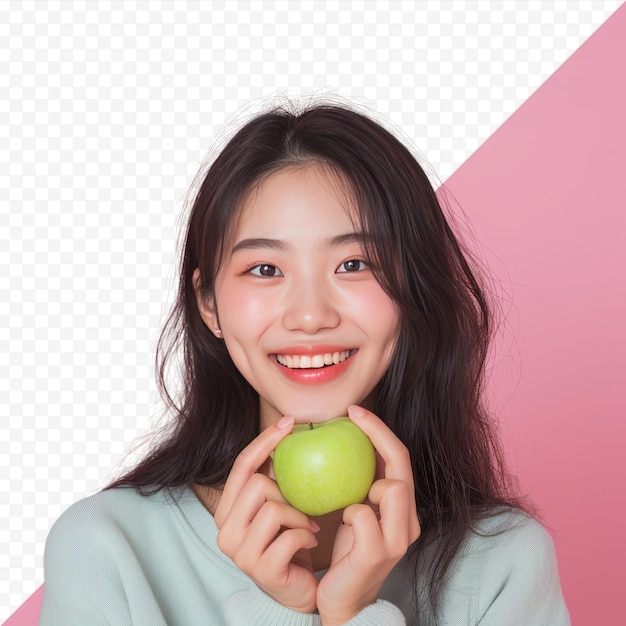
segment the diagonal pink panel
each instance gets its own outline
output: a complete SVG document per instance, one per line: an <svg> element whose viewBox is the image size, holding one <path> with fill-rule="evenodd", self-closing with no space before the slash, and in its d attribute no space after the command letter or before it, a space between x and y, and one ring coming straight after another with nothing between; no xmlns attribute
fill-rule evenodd
<svg viewBox="0 0 626 626"><path fill-rule="evenodd" d="M500 356L491 385L509 447L509 457L525 491L531 495L555 537L564 591L575 624L623 624L623 595L626 584L624 519L626 515L624 446L626 442L626 78L626 5L622 5L471 157L445 184L468 216L485 256L514 303L508 321L515 338L507 359Z"/></svg>
<svg viewBox="0 0 626 626"><path fill-rule="evenodd" d="M27 601L4 622L2 626L36 626L38 622L43 599L43 584L29 597Z"/></svg>
<svg viewBox="0 0 626 626"><path fill-rule="evenodd" d="M514 307L509 319L516 341L510 360L500 359L493 374L492 393L497 399L513 469L520 475L521 485L536 502L555 538L563 585L574 624L617 624L623 618L622 595L626 585L626 542L622 521L626 516L623 482L626 472L622 449L626 440L626 381L624 361L626 350L626 259L623 233L626 227L626 86L623 72L626 55L626 8L625 4L512 116L445 184L467 215L505 290L512 295ZM36 626L44 587L40 587L6 622L4 626Z"/></svg>

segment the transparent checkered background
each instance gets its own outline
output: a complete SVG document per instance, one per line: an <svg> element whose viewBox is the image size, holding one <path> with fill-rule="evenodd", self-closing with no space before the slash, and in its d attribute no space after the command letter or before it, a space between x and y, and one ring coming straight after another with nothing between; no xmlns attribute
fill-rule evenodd
<svg viewBox="0 0 626 626"><path fill-rule="evenodd" d="M0 0L0 585L0 620L10 615L43 581L42 558L45 539L52 522L73 502L105 485L140 436L148 432L161 410L152 375L155 341L173 292L176 244L184 195L208 150L246 114L277 98L343 97L380 114L385 123L410 141L432 168L432 175L444 180L620 5L621 1L495 2L254 1L250 2L11 2Z"/></svg>

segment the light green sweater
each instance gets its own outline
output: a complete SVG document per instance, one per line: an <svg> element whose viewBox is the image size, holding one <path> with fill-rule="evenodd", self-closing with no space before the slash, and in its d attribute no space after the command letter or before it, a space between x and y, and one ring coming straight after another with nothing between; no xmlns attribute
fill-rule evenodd
<svg viewBox="0 0 626 626"><path fill-rule="evenodd" d="M162 491L153 496L143 497L127 487L102 492L73 504L55 523L46 542L44 601L39 626L161 626L250 625L311 626L320 624L319 616L291 611L268 597L220 551L216 544L217 529L211 516L188 487ZM489 533L505 524L509 529L495 536L470 535L452 567L437 618L440 625L523 626L567 626L570 622L561 593L553 544L547 532L535 521L523 514L507 510L483 523L483 531ZM418 622L409 619L416 578L411 566L403 559L388 577L377 603L364 610L350 622L350 626L371 625L393 626L408 623L430 626L435 624L432 607L421 604Z"/></svg>

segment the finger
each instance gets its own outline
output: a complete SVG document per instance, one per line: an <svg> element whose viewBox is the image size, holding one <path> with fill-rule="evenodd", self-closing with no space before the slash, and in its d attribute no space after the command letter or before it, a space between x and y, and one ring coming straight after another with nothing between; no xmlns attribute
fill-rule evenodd
<svg viewBox="0 0 626 626"><path fill-rule="evenodd" d="M409 484L413 485L413 476L411 465L410 456L406 447L403 443L384 422L373 413L357 405L353 405L348 408L348 416L370 439L385 463L385 477L394 479L403 480Z"/></svg>
<svg viewBox="0 0 626 626"><path fill-rule="evenodd" d="M244 539L249 537L251 541L250 548L256 555L260 554L276 536L282 527L294 528L299 527L315 532L320 528L304 514L287 504L276 483L264 475L258 473L253 475L242 489L227 515L222 522L218 536L218 545L223 552L230 556L241 550Z"/></svg>
<svg viewBox="0 0 626 626"><path fill-rule="evenodd" d="M367 558L368 561L377 562L384 560L386 551L379 522L374 512L368 505L362 504L354 504L346 508L343 513L342 519L345 524L351 526L354 539L352 549L349 551L353 558Z"/></svg>
<svg viewBox="0 0 626 626"><path fill-rule="evenodd" d="M390 552L398 557L402 556L408 547L418 538L420 530L416 513L412 506L412 499L407 484L402 481L387 479L375 481L368 495L371 502L378 506L381 531L385 542Z"/></svg>
<svg viewBox="0 0 626 626"><path fill-rule="evenodd" d="M251 476L242 488L233 502L227 514L223 514L218 527L222 538L233 536L240 539L265 503L269 501L285 502L276 483L263 474L257 473Z"/></svg>
<svg viewBox="0 0 626 626"><path fill-rule="evenodd" d="M418 538L420 532L415 499L415 489L410 454L406 446L402 442L381 419L371 412L357 405L353 405L348 408L348 415L368 436L385 463L384 478L402 481L407 485L409 492L409 508L411 515L410 533L412 537Z"/></svg>
<svg viewBox="0 0 626 626"><path fill-rule="evenodd" d="M237 457L227 479L214 517L218 529L228 515L237 496L249 479L266 461L281 439L291 431L295 419L291 417L283 417L279 422L267 428L248 445Z"/></svg>
<svg viewBox="0 0 626 626"><path fill-rule="evenodd" d="M314 533L303 528L293 528L285 531L278 536L268 547L263 556L263 560L269 567L282 565L283 567L292 562L297 565L308 567L309 563L302 556L296 563L295 558L298 552L302 550L308 550L314 548L318 545L318 540Z"/></svg>
<svg viewBox="0 0 626 626"><path fill-rule="evenodd" d="M384 478L388 478L405 481L414 492L414 483L410 455L405 445L381 419L371 412L353 404L348 410L349 417L369 437L384 463Z"/></svg>
<svg viewBox="0 0 626 626"><path fill-rule="evenodd" d="M305 547L311 547L316 544L315 533L317 529L305 515L282 502L267 501L261 508L243 533L230 533L231 528L226 530L233 550L238 557L234 559L241 569L256 568L259 560L267 551L271 549L277 540L280 546L289 541L282 539L284 535L292 535L292 530L302 531L302 533L296 533L293 537L306 538L303 544L302 540L294 545L293 549L286 559L278 562L286 565L297 551ZM287 553L279 553L281 557Z"/></svg>

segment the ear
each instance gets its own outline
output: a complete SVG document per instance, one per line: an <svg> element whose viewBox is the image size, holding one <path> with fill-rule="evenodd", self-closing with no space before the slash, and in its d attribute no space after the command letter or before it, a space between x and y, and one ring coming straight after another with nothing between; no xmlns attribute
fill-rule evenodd
<svg viewBox="0 0 626 626"><path fill-rule="evenodd" d="M211 332L218 338L222 339L222 332L219 323L214 297L202 292L202 283L199 268L194 271L192 279L195 292L197 305L202 319Z"/></svg>

